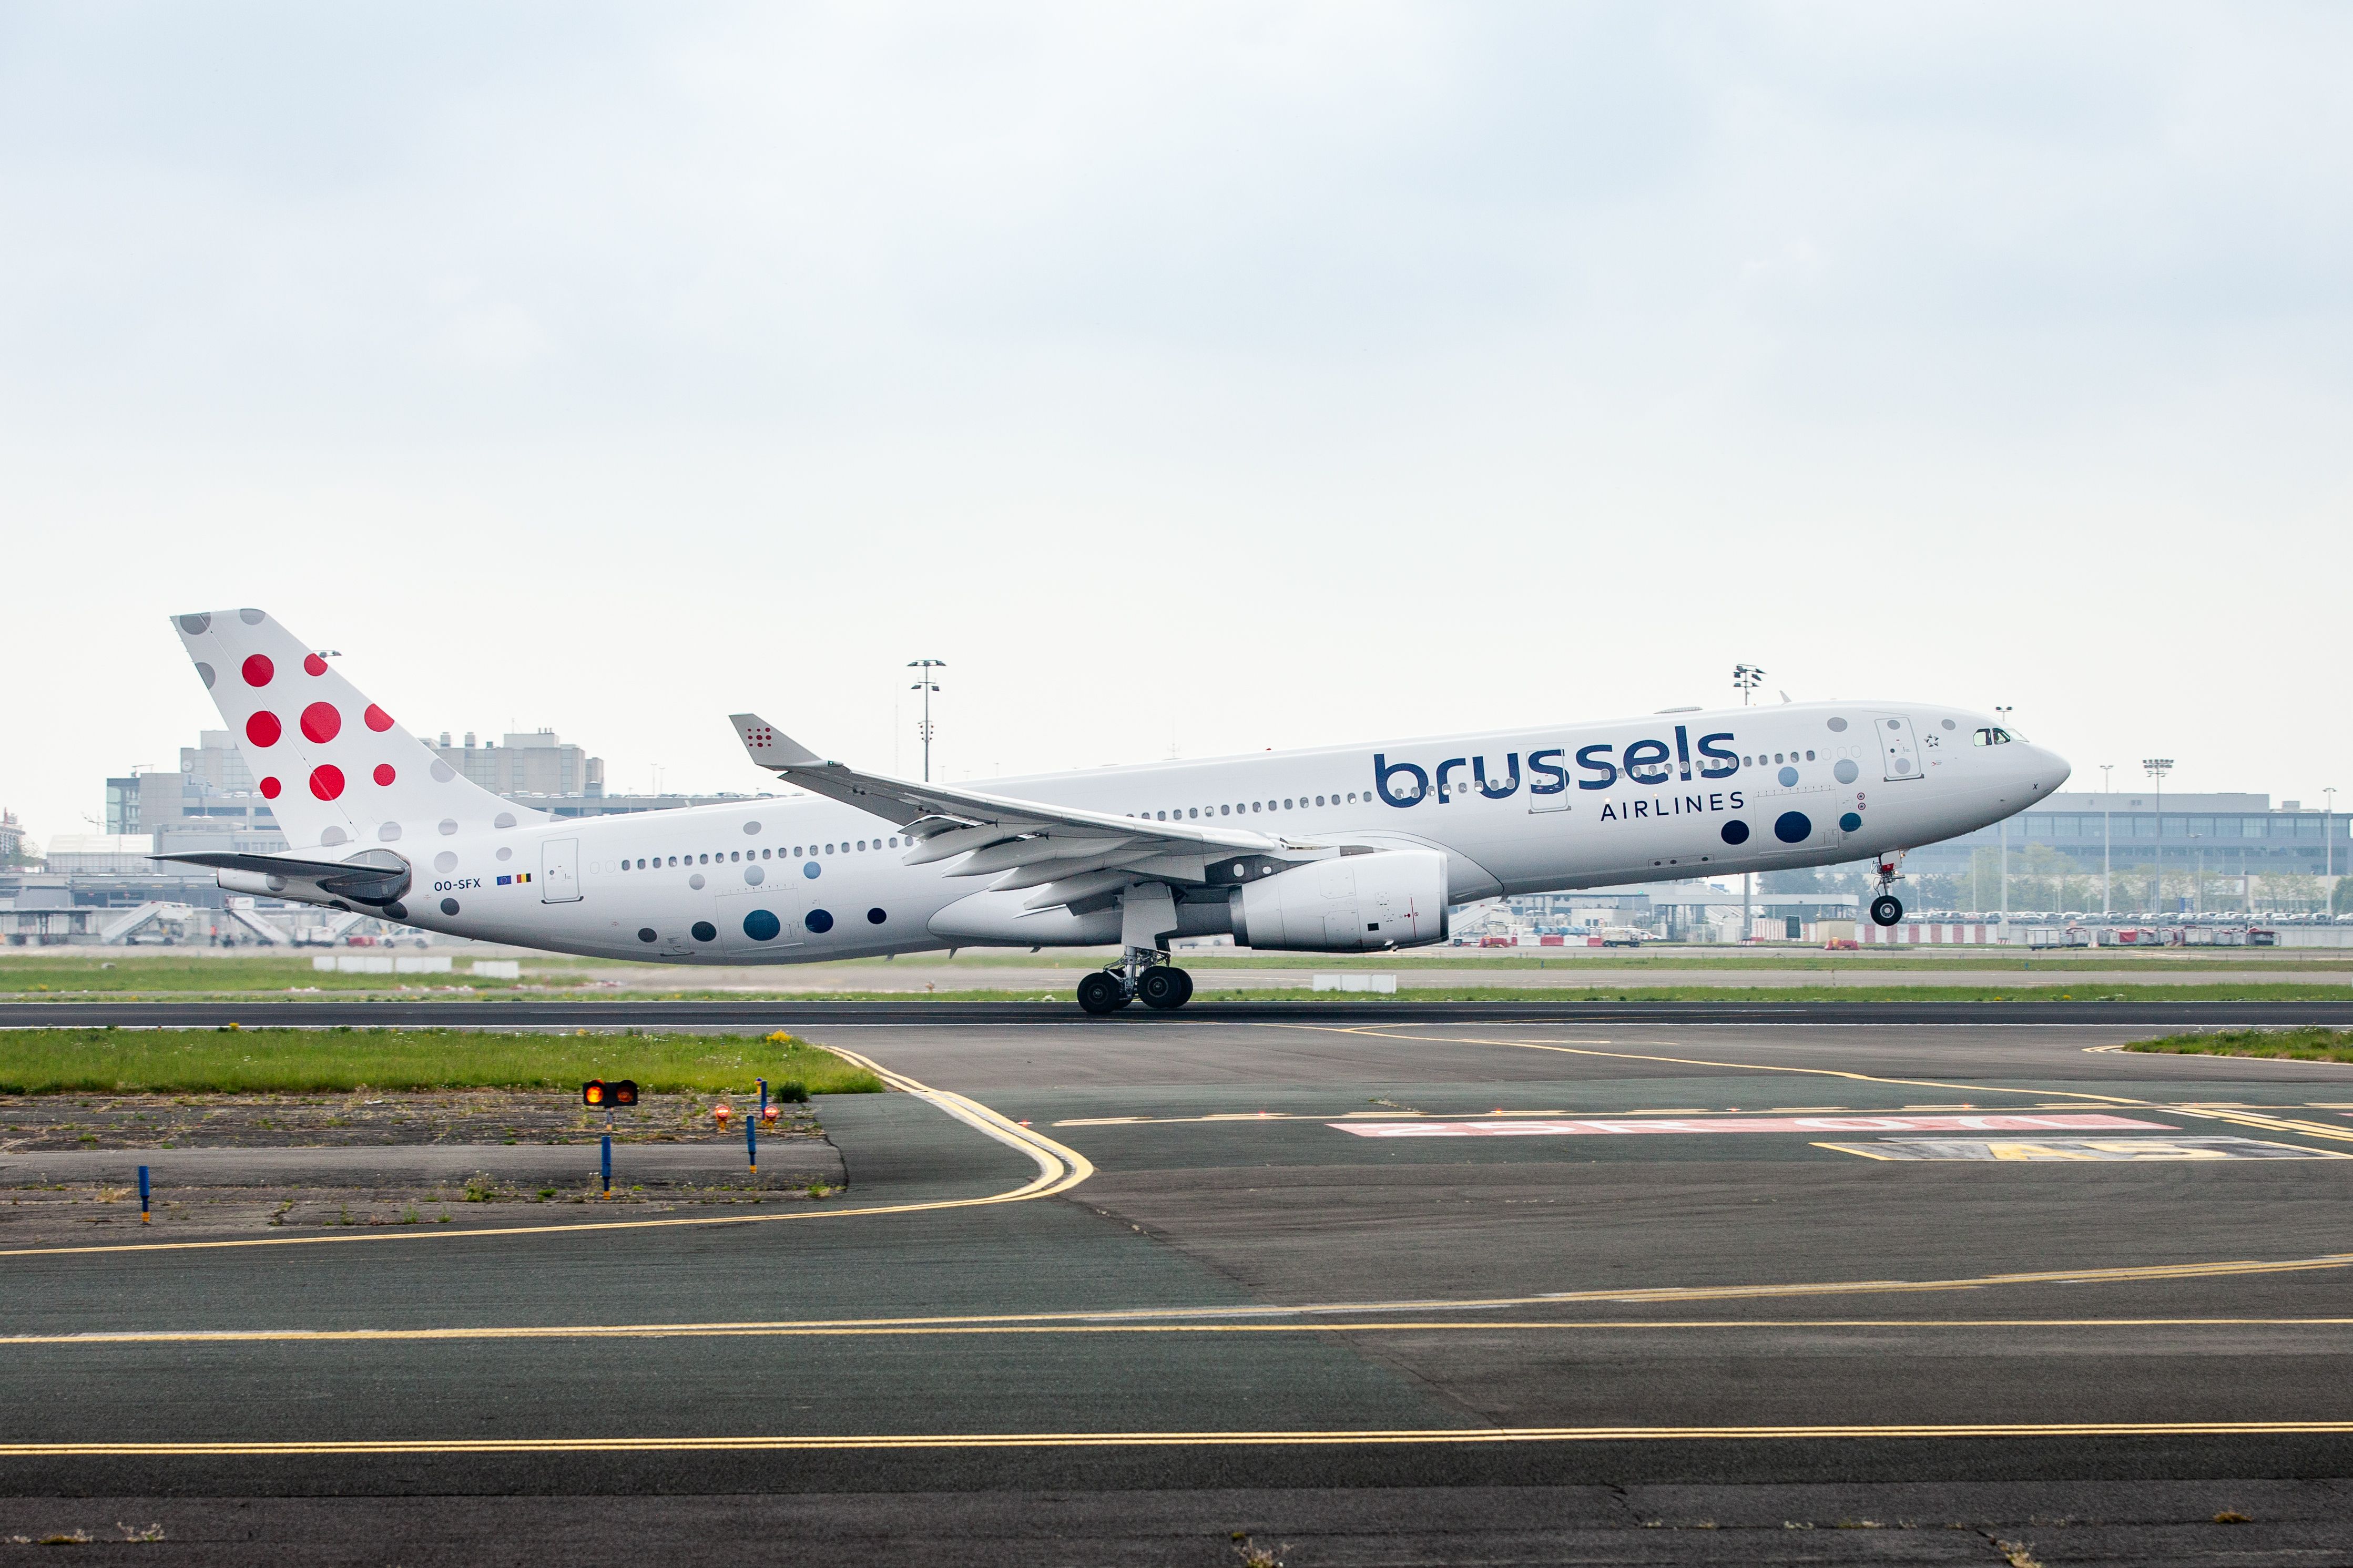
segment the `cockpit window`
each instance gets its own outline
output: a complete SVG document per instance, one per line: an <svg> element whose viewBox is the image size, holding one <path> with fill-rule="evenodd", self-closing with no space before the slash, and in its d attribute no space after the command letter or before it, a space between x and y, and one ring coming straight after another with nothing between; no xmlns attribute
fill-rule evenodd
<svg viewBox="0 0 2353 1568"><path fill-rule="evenodd" d="M2001 745L2023 741L2023 737L2005 729L1998 727L1978 728L1973 734L1973 743L1978 746Z"/></svg>

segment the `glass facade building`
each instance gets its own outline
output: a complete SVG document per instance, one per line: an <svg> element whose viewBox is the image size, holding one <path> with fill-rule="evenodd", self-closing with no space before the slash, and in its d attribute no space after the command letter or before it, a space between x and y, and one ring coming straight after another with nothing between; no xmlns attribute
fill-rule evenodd
<svg viewBox="0 0 2353 1568"><path fill-rule="evenodd" d="M2065 858L2068 875L2099 874L2105 864L2116 874L2161 866L2167 873L2200 871L2213 877L2346 874L2348 869L2348 816L2287 801L2274 806L2267 794L2166 794L2145 791L2063 793L2003 823L1912 852L1905 862L1906 873L1968 877L1982 851L2009 852L2013 874L2034 865L2050 867L2052 854Z"/></svg>

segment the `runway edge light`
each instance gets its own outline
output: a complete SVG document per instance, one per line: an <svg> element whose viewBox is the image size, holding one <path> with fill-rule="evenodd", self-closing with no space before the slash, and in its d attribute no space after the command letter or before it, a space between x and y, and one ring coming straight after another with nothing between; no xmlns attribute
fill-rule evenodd
<svg viewBox="0 0 2353 1568"><path fill-rule="evenodd" d="M625 1079L612 1083L607 1086L611 1097L610 1104L624 1107L635 1106L638 1101L638 1087L634 1080Z"/></svg>
<svg viewBox="0 0 2353 1568"><path fill-rule="evenodd" d="M583 1087L583 1100L585 1105L594 1109L608 1105L608 1087L601 1079L589 1080Z"/></svg>

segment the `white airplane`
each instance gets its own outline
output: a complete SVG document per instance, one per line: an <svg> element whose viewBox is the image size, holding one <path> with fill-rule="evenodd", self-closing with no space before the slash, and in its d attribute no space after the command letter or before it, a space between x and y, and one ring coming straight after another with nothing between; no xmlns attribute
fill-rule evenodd
<svg viewBox="0 0 2353 1568"><path fill-rule="evenodd" d="M1182 1006L1193 985L1167 956L1171 938L1225 932L1255 949L1354 953L1436 942L1447 936L1449 907L1499 896L1876 859L1881 926L1902 918L1893 889L1906 848L1969 832L2022 810L2069 777L2067 763L1981 714L1913 702L1856 701L1663 712L1623 721L1010 778L984 790L891 778L824 760L754 714L733 716L750 760L803 793L714 805L561 821L500 798L460 775L279 623L252 608L175 616L174 625L292 846L284 856L208 851L156 857L214 868L223 889L374 913L433 932L592 956L711 964L804 963L969 946L1121 946L1122 958L1078 984L1086 1011Z"/></svg>

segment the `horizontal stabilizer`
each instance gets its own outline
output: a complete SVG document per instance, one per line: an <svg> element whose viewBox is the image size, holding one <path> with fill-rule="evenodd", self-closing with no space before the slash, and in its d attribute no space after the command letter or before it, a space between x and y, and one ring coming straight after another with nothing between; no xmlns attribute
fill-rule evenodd
<svg viewBox="0 0 2353 1568"><path fill-rule="evenodd" d="M265 854L226 851L194 851L149 856L149 859L193 864L213 869L235 869L302 879L314 879L330 876L348 876L355 873L375 876L394 874L407 868L397 858L385 855L394 864L379 866L362 859L349 862L315 860Z"/></svg>
<svg viewBox="0 0 2353 1568"><path fill-rule="evenodd" d="M383 849L369 849L344 862L233 851L192 851L150 856L150 859L198 865L215 870L222 886L235 891L287 892L292 883L307 883L326 895L379 906L394 903L408 890L413 880L409 863L396 853Z"/></svg>

